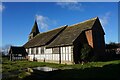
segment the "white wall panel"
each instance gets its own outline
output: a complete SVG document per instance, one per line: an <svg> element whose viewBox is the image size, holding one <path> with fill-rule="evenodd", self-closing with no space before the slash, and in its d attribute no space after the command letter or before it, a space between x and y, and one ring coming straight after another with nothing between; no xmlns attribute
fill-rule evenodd
<svg viewBox="0 0 120 80"><path fill-rule="evenodd" d="M65 54L63 54L62 58L63 56L62 60L66 61L65 60Z"/></svg>
<svg viewBox="0 0 120 80"><path fill-rule="evenodd" d="M52 60L52 54L46 54L46 60Z"/></svg>
<svg viewBox="0 0 120 80"><path fill-rule="evenodd" d="M26 49L26 52L28 52L28 49Z"/></svg>
<svg viewBox="0 0 120 80"><path fill-rule="evenodd" d="M31 54L31 48L29 48L29 54Z"/></svg>
<svg viewBox="0 0 120 80"><path fill-rule="evenodd" d="M41 47L38 47L38 54L41 54Z"/></svg>
<svg viewBox="0 0 120 80"><path fill-rule="evenodd" d="M69 61L71 61L71 54L69 54Z"/></svg>
<svg viewBox="0 0 120 80"><path fill-rule="evenodd" d="M61 55L63 52L63 48L61 46L60 49Z"/></svg>
<svg viewBox="0 0 120 80"><path fill-rule="evenodd" d="M68 55L69 51L69 47L66 47L66 52Z"/></svg>
<svg viewBox="0 0 120 80"><path fill-rule="evenodd" d="M66 52L66 61L68 61L68 54Z"/></svg>
<svg viewBox="0 0 120 80"><path fill-rule="evenodd" d="M63 47L63 53L65 53L65 47Z"/></svg>
<svg viewBox="0 0 120 80"><path fill-rule="evenodd" d="M53 54L53 60L57 60L58 62L59 58L59 54Z"/></svg>
<svg viewBox="0 0 120 80"><path fill-rule="evenodd" d="M63 54L61 52L61 60L63 60Z"/></svg>
<svg viewBox="0 0 120 80"><path fill-rule="evenodd" d="M52 54L52 48L48 49L46 49L45 52L47 54Z"/></svg>
<svg viewBox="0 0 120 80"><path fill-rule="evenodd" d="M30 60L33 60L34 55L28 55L30 58Z"/></svg>
<svg viewBox="0 0 120 80"><path fill-rule="evenodd" d="M47 49L46 50L44 46L45 54L41 54L41 47L38 47L38 53L39 54L35 55L35 58L42 60L45 60L43 59L48 60L59 61L59 54L52 54L52 48ZM68 47L60 47L61 59L63 61L71 61L72 57L71 59L71 46L66 46ZM28 49L29 50L29 55L27 56L30 56L30 59L33 59L34 55L31 55L31 48ZM36 48L35 47L33 51L36 52ZM27 49L26 49L26 50L27 50Z"/></svg>
<svg viewBox="0 0 120 80"><path fill-rule="evenodd" d="M41 59L44 60L45 59L45 55L43 55L45 54L41 55Z"/></svg>
<svg viewBox="0 0 120 80"><path fill-rule="evenodd" d="M71 54L71 46L69 46L69 54Z"/></svg>

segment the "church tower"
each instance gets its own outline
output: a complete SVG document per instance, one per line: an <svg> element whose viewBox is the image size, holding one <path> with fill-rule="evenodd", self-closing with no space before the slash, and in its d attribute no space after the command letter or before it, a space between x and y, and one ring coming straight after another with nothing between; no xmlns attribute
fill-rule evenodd
<svg viewBox="0 0 120 80"><path fill-rule="evenodd" d="M36 20L35 21L35 22L31 32L29 35L29 40L33 39L38 33L39 35L39 31L38 26Z"/></svg>

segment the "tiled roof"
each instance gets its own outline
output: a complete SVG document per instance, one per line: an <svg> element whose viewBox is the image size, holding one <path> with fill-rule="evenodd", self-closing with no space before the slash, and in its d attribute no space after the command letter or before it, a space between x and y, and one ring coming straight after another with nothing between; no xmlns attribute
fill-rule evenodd
<svg viewBox="0 0 120 80"><path fill-rule="evenodd" d="M12 51L12 54L18 54L27 55L27 53L24 47L11 46L9 52L10 54Z"/></svg>
<svg viewBox="0 0 120 80"><path fill-rule="evenodd" d="M97 16L96 18L93 18L89 20L76 24L72 25L68 27L59 35L58 36L55 40L54 40L48 45L46 46L49 47L54 47L68 45L72 45L73 42L82 32L83 31L87 30L92 28L96 20L97 18L98 20Z"/></svg>
<svg viewBox="0 0 120 80"><path fill-rule="evenodd" d="M58 36L56 35L58 35L68 26L64 26L59 28L46 32L42 33L40 33L34 37L34 38L29 41L24 45L22 45L26 48L38 46L43 46L48 44L54 39Z"/></svg>
<svg viewBox="0 0 120 80"><path fill-rule="evenodd" d="M40 46L54 47L68 45L72 45L72 44L74 41L82 32L83 31L87 30L92 29L93 26L95 22L98 18L98 17L94 18L93 18L89 20L87 20L83 22L66 27L68 26L64 26L53 30L51 30L47 32L37 34L34 38L29 41L24 45L22 45L26 48Z"/></svg>

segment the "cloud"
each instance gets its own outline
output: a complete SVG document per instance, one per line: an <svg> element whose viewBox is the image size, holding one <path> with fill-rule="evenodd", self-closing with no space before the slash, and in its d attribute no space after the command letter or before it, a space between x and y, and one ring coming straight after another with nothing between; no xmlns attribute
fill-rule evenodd
<svg viewBox="0 0 120 80"><path fill-rule="evenodd" d="M44 30L42 29L47 30L48 28L48 23L47 25L48 18L41 15L36 15L36 17L39 27L40 25L40 29Z"/></svg>
<svg viewBox="0 0 120 80"><path fill-rule="evenodd" d="M48 27L57 23L56 21L42 15L36 15L36 19L38 24L40 28L40 32L44 32L48 30L50 28Z"/></svg>
<svg viewBox="0 0 120 80"><path fill-rule="evenodd" d="M5 5L4 7L1 3L0 6L0 12L1 12L5 9Z"/></svg>
<svg viewBox="0 0 120 80"><path fill-rule="evenodd" d="M82 9L82 4L75 1L76 2L57 2L56 4L62 7L63 8L65 8L71 10L82 10L83 8Z"/></svg>
<svg viewBox="0 0 120 80"><path fill-rule="evenodd" d="M110 16L110 12L106 12L108 13L104 13L106 14L100 18L100 22L101 22L103 26L105 26L109 23L108 22Z"/></svg>

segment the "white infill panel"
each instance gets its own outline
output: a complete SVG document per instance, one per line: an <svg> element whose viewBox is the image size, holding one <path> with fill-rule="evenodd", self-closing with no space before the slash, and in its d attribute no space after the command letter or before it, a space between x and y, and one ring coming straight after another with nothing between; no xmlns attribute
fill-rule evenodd
<svg viewBox="0 0 120 80"><path fill-rule="evenodd" d="M45 58L45 54L41 55L42 60L46 59Z"/></svg>
<svg viewBox="0 0 120 80"><path fill-rule="evenodd" d="M33 60L34 55L28 55L30 58L30 60Z"/></svg>
<svg viewBox="0 0 120 80"><path fill-rule="evenodd" d="M60 48L60 52L62 55L63 51L62 47L60 47Z"/></svg>
<svg viewBox="0 0 120 80"><path fill-rule="evenodd" d="M70 53L69 52L69 47L66 47L66 54Z"/></svg>
<svg viewBox="0 0 120 80"><path fill-rule="evenodd" d="M29 48L29 54L31 54L31 48Z"/></svg>
<svg viewBox="0 0 120 80"><path fill-rule="evenodd" d="M47 60L52 60L52 54L47 54L47 58L46 56Z"/></svg>
<svg viewBox="0 0 120 80"><path fill-rule="evenodd" d="M63 47L63 53L65 53L65 47Z"/></svg>
<svg viewBox="0 0 120 80"><path fill-rule="evenodd" d="M28 49L26 49L26 52L28 52Z"/></svg>
<svg viewBox="0 0 120 80"><path fill-rule="evenodd" d="M71 55L71 46L69 46L69 52Z"/></svg>
<svg viewBox="0 0 120 80"><path fill-rule="evenodd" d="M57 61L59 61L59 54L57 54Z"/></svg>
<svg viewBox="0 0 120 80"><path fill-rule="evenodd" d="M39 55L38 59L43 60L45 59L45 55L44 54L40 54L42 55Z"/></svg>
<svg viewBox="0 0 120 80"><path fill-rule="evenodd" d="M46 60L52 60L52 54L46 54Z"/></svg>
<svg viewBox="0 0 120 80"><path fill-rule="evenodd" d="M38 59L39 59L39 55L35 55L35 58Z"/></svg>
<svg viewBox="0 0 120 80"><path fill-rule="evenodd" d="M49 59L49 55L46 54L45 57L46 61L47 60Z"/></svg>
<svg viewBox="0 0 120 80"><path fill-rule="evenodd" d="M60 47L61 58L61 62L63 59L63 49L64 48Z"/></svg>
<svg viewBox="0 0 120 80"><path fill-rule="evenodd" d="M66 53L66 61L68 61L68 53Z"/></svg>
<svg viewBox="0 0 120 80"><path fill-rule="evenodd" d="M33 48L33 53L36 54L36 48Z"/></svg>
<svg viewBox="0 0 120 80"><path fill-rule="evenodd" d="M50 54L50 60L52 60L52 54Z"/></svg>
<svg viewBox="0 0 120 80"><path fill-rule="evenodd" d="M63 60L63 54L61 52L61 60Z"/></svg>
<svg viewBox="0 0 120 80"><path fill-rule="evenodd" d="M58 61L59 59L59 54L53 54L53 60L57 61L56 60Z"/></svg>
<svg viewBox="0 0 120 80"><path fill-rule="evenodd" d="M69 54L69 61L71 61L71 54Z"/></svg>
<svg viewBox="0 0 120 80"><path fill-rule="evenodd" d="M63 54L63 55L62 58L63 56L63 61L65 61L65 54Z"/></svg>
<svg viewBox="0 0 120 80"><path fill-rule="evenodd" d="M37 59L41 59L41 55L39 55L38 54Z"/></svg>
<svg viewBox="0 0 120 80"><path fill-rule="evenodd" d="M38 47L38 54L41 54L41 47Z"/></svg>
<svg viewBox="0 0 120 80"><path fill-rule="evenodd" d="M54 54L54 60L56 60L56 54Z"/></svg>
<svg viewBox="0 0 120 80"><path fill-rule="evenodd" d="M48 54L52 54L52 48L48 49L46 49L45 53Z"/></svg>

